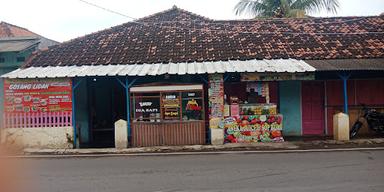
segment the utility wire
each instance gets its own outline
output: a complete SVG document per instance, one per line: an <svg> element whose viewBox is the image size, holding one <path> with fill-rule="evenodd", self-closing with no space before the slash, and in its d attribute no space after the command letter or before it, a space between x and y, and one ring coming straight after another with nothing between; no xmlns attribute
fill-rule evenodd
<svg viewBox="0 0 384 192"><path fill-rule="evenodd" d="M101 9L105 11L125 17L133 20L132 23L140 24L144 26L149 26L149 24L160 24L158 27L172 29L180 29L192 31L214 32L221 33L225 33L227 34L232 32L230 31L219 29L213 29L193 28L174 26L165 26L161 24L172 23L170 24L185 23L202 22L198 20L184 21L169 21L153 22L149 22L137 21L138 19L116 11L109 9L93 3L89 2L85 0L78 0L91 6ZM354 32L347 33L333 32L313 32L308 33L296 32L291 32L287 31L283 32L257 32L243 31L239 31L236 33L249 34L276 34L307 35L351 35L374 34L384 34L384 32L378 31ZM321 23L324 24L339 24L344 23L361 20L365 18L354 18L354 19L339 21ZM231 24L217 23L210 22L208 23L198 23L202 25L206 24L213 25L218 25L230 27L237 27ZM307 25L320 24L313 21L313 23L298 23L294 25ZM252 20L228 20L227 22L235 21L236 22L243 22L254 21ZM287 23L280 23L278 24L269 24L272 25L278 26L280 25L293 26ZM275 21L280 19L260 19L260 21Z"/></svg>
<svg viewBox="0 0 384 192"><path fill-rule="evenodd" d="M121 16L135 20L137 19L135 18L122 13L106 8L90 2L83 0L78 0L86 4L96 7L105 11L113 13Z"/></svg>

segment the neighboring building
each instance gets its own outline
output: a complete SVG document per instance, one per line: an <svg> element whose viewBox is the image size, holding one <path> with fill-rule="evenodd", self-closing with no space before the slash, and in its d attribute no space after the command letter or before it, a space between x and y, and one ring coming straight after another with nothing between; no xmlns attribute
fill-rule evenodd
<svg viewBox="0 0 384 192"><path fill-rule="evenodd" d="M58 42L48 39L32 32L24 28L19 27L5 22L0 22L0 75L7 73L16 69L20 67L29 57L32 53L38 50L45 50L49 47L58 44ZM3 83L0 79L0 102L3 103ZM0 106L0 111L3 115L2 110L3 105ZM0 124L2 118L0 116Z"/></svg>
<svg viewBox="0 0 384 192"><path fill-rule="evenodd" d="M114 123L120 119L127 120L129 146L175 145L217 143L215 136L225 136L225 142L246 142L281 141L281 127L283 136L332 135L332 116L338 111L349 113L351 121L355 121L360 102L380 109L384 106L384 16L286 19L212 20L174 7L169 10L69 41L38 54L19 69L3 76L9 89L5 125L9 133L22 129L29 134L25 145L40 147L70 147L72 143L85 147L112 147L114 143ZM22 98L18 96L21 92L27 93Z"/></svg>

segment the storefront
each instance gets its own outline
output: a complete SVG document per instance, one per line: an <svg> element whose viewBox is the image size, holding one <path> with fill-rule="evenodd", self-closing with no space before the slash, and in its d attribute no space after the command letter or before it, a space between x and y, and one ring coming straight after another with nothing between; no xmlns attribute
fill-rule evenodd
<svg viewBox="0 0 384 192"><path fill-rule="evenodd" d="M38 68L21 69L11 73L5 77L10 80L26 79L27 82L42 81L49 79L59 80L66 79L67 85L70 89L65 98L70 97L70 112L63 108L52 114L45 113L37 118L31 111L25 113L26 118L30 116L38 119L28 126L18 124L16 129L20 128L30 131L36 131L35 127L49 125L45 128L52 132L48 138L61 138L63 144L72 144L77 147L113 147L118 142L116 138L115 123L120 120L126 121L126 134L125 139L128 147L174 145L213 144L217 132L222 139L218 144L233 142L256 142L283 141L282 135L286 135L285 129L292 127L300 129L296 126L284 126L286 122L293 122L294 117L290 114L301 114L292 111L292 106L280 103L293 100L293 97L279 92L281 83L295 80L299 81L308 77L313 78L314 68L298 60L250 60L246 61L232 61L167 64L157 64L94 66L74 66L52 67L45 70ZM55 133L64 126L66 133ZM49 123L57 123L58 129L53 128ZM256 72L262 66L265 72ZM16 116L21 121L14 121L20 123L24 117ZM66 115L71 118L63 118L59 115ZM158 67L158 71L152 71L153 67ZM35 91L42 95L44 90ZM72 71L65 74L61 71ZM56 90L49 93L56 94ZM31 110L36 110L32 105ZM44 117L48 114L48 120Z"/></svg>
<svg viewBox="0 0 384 192"><path fill-rule="evenodd" d="M224 109L224 114L225 118L222 124L225 136L224 141L229 143L256 142L283 141L282 133L283 125L283 115L278 113L277 106L277 83L268 81L242 81L238 82L231 82L225 83L225 93L224 98L225 102ZM271 102L271 97L273 98Z"/></svg>
<svg viewBox="0 0 384 192"><path fill-rule="evenodd" d="M205 125L205 114L203 85L196 84L194 85L176 85L154 86L147 86L143 85L139 87L134 87L130 88L131 98L131 113L132 125L131 132L132 136L131 139L132 146L136 147L141 146L174 145L205 144L205 138L206 134Z"/></svg>

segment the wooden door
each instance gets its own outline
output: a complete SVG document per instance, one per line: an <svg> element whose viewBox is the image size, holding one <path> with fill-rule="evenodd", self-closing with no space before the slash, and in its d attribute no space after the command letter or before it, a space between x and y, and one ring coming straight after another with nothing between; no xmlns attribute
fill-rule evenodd
<svg viewBox="0 0 384 192"><path fill-rule="evenodd" d="M324 83L321 81L303 81L302 84L302 123L303 135L324 135L325 128L324 119Z"/></svg>

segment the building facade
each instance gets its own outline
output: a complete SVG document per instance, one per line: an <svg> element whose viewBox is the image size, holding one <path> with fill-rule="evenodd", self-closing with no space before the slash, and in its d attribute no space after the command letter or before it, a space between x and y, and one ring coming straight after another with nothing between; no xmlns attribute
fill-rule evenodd
<svg viewBox="0 0 384 192"><path fill-rule="evenodd" d="M340 111L350 114L350 122L354 122L363 103L382 111L384 103L383 86L384 77L383 16L332 18L279 19L242 20L238 21L215 21L174 7L169 10L69 41L37 55L26 63L23 68L3 75L6 95L5 130L13 135L20 130L28 132L27 138L22 139L25 145L36 147L114 147L115 130L114 123L120 119L127 121L128 145L133 147L163 145L207 144L217 142L214 136L222 135L222 142L282 142L286 136L323 136L332 135L332 116Z"/></svg>
<svg viewBox="0 0 384 192"><path fill-rule="evenodd" d="M26 29L21 27L4 22L0 22L0 75L2 75L17 69L27 60L32 53L38 50L45 50L50 46L57 45L58 42L45 38ZM3 91L4 89L3 85L3 81L4 80L0 79L0 103L4 103ZM0 111L2 115L3 113L3 105L0 105ZM1 114L0 120L0 124L3 125L3 118Z"/></svg>

